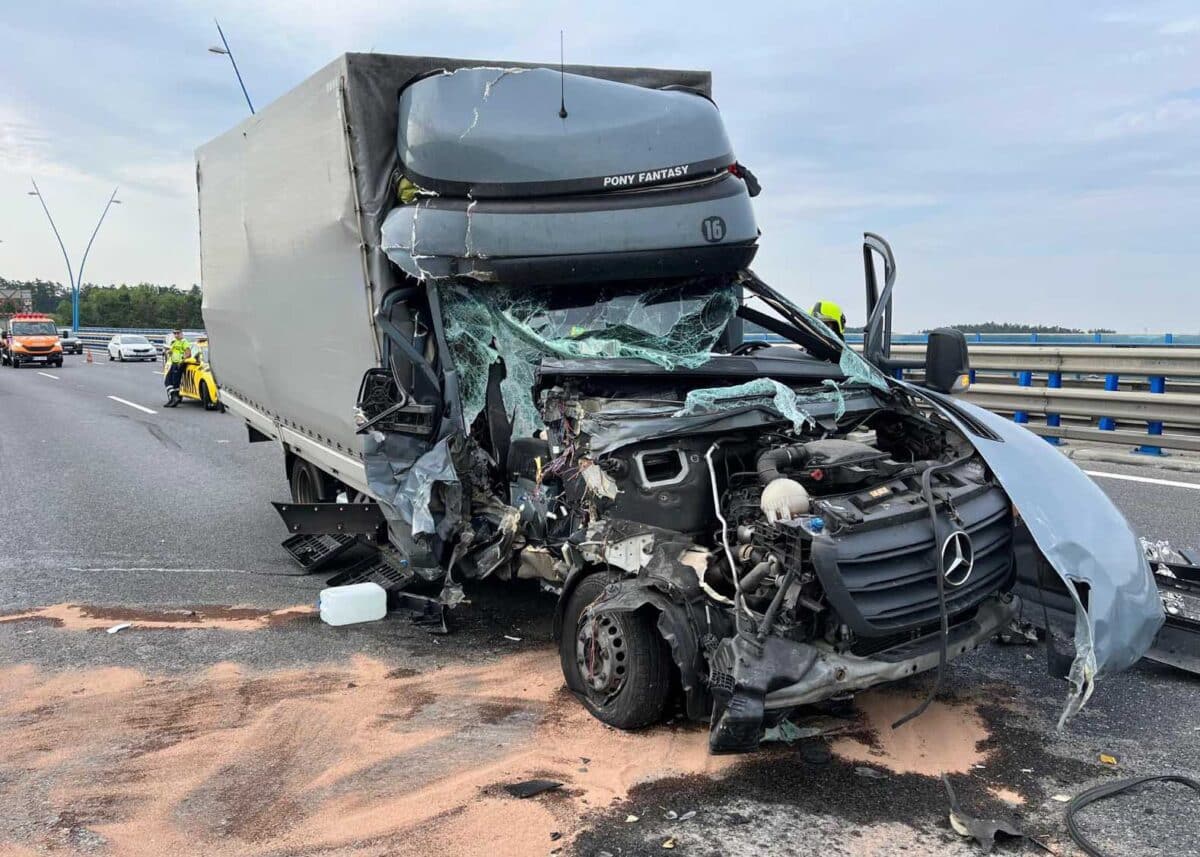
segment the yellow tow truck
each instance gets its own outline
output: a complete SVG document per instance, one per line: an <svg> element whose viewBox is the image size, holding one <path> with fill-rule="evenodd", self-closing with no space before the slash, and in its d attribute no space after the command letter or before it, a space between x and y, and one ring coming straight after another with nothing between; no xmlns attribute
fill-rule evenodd
<svg viewBox="0 0 1200 857"><path fill-rule="evenodd" d="M192 346L192 356L184 361L184 370L180 385L179 392L182 399L202 402L206 410L225 411L225 406L219 397L219 389L208 362L208 339L201 336ZM170 362L164 358L163 376L170 371Z"/></svg>

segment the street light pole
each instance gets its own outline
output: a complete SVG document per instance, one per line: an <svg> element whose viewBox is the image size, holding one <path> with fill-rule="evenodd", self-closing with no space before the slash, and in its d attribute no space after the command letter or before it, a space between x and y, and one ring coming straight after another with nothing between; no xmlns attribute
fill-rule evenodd
<svg viewBox="0 0 1200 857"><path fill-rule="evenodd" d="M104 208L85 250L78 272L73 271L73 267L63 241L46 203L35 181L31 179L34 189L27 194L37 197L45 213L60 247L67 267L72 296L72 330L77 333L79 329L79 289L81 285L83 268L92 244L107 213L112 204L121 204L121 201L116 199L117 187L113 192Z"/></svg>
<svg viewBox="0 0 1200 857"><path fill-rule="evenodd" d="M251 114L255 115L255 110L252 104L234 57L232 52L220 26L218 21L214 19L223 47L219 47L213 46L208 49L211 53L228 56L242 91Z"/></svg>

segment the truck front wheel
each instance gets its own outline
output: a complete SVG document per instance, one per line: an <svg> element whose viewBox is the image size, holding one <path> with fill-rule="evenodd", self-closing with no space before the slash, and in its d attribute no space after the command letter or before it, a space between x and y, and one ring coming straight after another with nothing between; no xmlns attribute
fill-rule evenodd
<svg viewBox="0 0 1200 857"><path fill-rule="evenodd" d="M325 481L322 474L314 465L300 458L296 458L292 467L290 478L290 487L293 502L299 504L310 504L324 502L328 499L324 490Z"/></svg>
<svg viewBox="0 0 1200 857"><path fill-rule="evenodd" d="M670 697L672 664L665 643L658 634L651 616L644 612L608 613L587 617L586 609L618 575L607 573L596 573L582 580L572 593L564 613L560 646L561 665L567 684L581 699L590 712L600 720L618 728L632 730L645 727L661 720Z"/></svg>

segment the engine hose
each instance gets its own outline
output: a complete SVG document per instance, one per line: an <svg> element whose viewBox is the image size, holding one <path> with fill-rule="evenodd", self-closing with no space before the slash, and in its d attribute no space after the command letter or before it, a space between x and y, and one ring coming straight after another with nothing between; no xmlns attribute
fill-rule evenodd
<svg viewBox="0 0 1200 857"><path fill-rule="evenodd" d="M929 512L937 572L936 581L941 628L939 644L939 657L936 677L925 699L913 710L893 723L891 728L895 730L924 713L932 703L941 688L948 659L948 646L949 624L945 596L944 565L941 547L938 542L937 516L932 491L932 477L937 472L950 469L965 463L974 456L974 451L951 461L931 466L921 474L921 484L922 496Z"/></svg>
<svg viewBox="0 0 1200 857"><path fill-rule="evenodd" d="M1076 818L1078 812L1094 802L1112 797L1146 783L1158 781L1180 783L1200 793L1200 781L1178 774L1166 774L1124 779L1098 785L1079 794L1068 803L1065 813L1067 828L1072 840L1090 857L1107 857L1104 853L1079 830Z"/></svg>
<svg viewBox="0 0 1200 857"><path fill-rule="evenodd" d="M795 568L789 568L777 585L777 590L767 610L759 629L758 638L760 642L764 641L772 629L777 615L781 607L784 597L792 582L795 572Z"/></svg>
<svg viewBox="0 0 1200 857"><path fill-rule="evenodd" d="M741 578L739 587L742 592L749 592L756 588L766 575L778 567L778 563L774 556L755 565L745 576Z"/></svg>
<svg viewBox="0 0 1200 857"><path fill-rule="evenodd" d="M802 465L809 459L809 453L804 444L795 444L786 446L769 449L761 453L756 460L756 464L759 482L765 485L777 478L781 478L783 474L780 468L785 467Z"/></svg>

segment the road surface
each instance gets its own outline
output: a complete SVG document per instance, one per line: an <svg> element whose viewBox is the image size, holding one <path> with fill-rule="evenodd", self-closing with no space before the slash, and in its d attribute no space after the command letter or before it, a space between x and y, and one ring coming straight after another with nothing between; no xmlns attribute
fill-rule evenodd
<svg viewBox="0 0 1200 857"><path fill-rule="evenodd" d="M895 734L885 725L920 695L927 679L868 695L815 721L834 734L740 758L707 756L705 728L677 722L631 736L601 726L563 691L548 621L553 601L530 584L473 586L449 637L432 637L399 614L369 625L330 629L311 614L326 575L300 576L278 543L286 535L268 501L287 498L281 455L273 443L249 444L239 420L189 404L164 410L159 364L115 364L68 357L63 369L0 369L0 781L0 854L57 849L82 853L335 854L798 854L979 853L949 829L939 771L950 771L964 805L982 815L1009 814L1069 854L1059 797L1120 774L1200 771L1200 722L1194 717L1197 678L1149 663L1102 682L1088 708L1059 736L1053 728L1066 689L1044 675L1041 649L989 647L953 665L947 690L929 713ZM1142 534L1180 544L1200 544L1200 478L1175 472L1085 463ZM1200 800L1168 787L1087 813L1086 821L1114 853L1196 855ZM560 780L564 787L527 800L511 798L502 785L533 778Z"/></svg>

